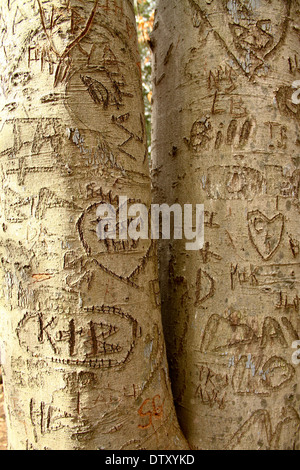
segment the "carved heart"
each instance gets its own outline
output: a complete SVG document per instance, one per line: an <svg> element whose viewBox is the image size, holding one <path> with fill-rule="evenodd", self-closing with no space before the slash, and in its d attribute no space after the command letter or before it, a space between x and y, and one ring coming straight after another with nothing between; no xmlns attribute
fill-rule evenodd
<svg viewBox="0 0 300 470"><path fill-rule="evenodd" d="M259 210L248 213L248 226L250 239L257 251L264 260L269 260L273 255L279 246L282 239L284 224L284 217L281 213L270 219L263 214Z"/></svg>
<svg viewBox="0 0 300 470"><path fill-rule="evenodd" d="M71 6L68 0L64 5L61 1L56 5L54 1L50 6L41 0L37 0L39 9L42 26L45 34L48 40L50 49L55 53L60 60L63 60L69 53L88 33L97 11L99 0L94 0L89 16L87 18L81 17L74 6ZM66 45L65 40L66 31L71 31L72 35L70 42Z"/></svg>
<svg viewBox="0 0 300 470"><path fill-rule="evenodd" d="M221 0L213 0L208 4L207 0L188 0L194 12L194 26L199 27L201 23L214 32L214 34L220 44L239 67L245 75L251 77L256 73L258 69L264 65L266 59L284 40L287 30L291 5L291 0L264 0L260 1L259 8L254 6L252 1L248 0L237 0L233 1ZM229 21L223 21L226 15Z"/></svg>
<svg viewBox="0 0 300 470"><path fill-rule="evenodd" d="M98 202L91 205L83 212L77 223L77 227L81 242L89 259L94 261L104 270L123 280L131 281L139 270L142 267L149 257L152 244L150 239L145 239L131 240L128 236L127 240L113 239L99 240L97 233L97 225L99 221L97 218L97 209L101 203L108 203L115 207L118 217L118 212L117 208L119 203L119 197L112 198L110 194L105 194L101 192L101 198ZM117 230L120 228L117 220ZM132 221L129 217L127 224Z"/></svg>

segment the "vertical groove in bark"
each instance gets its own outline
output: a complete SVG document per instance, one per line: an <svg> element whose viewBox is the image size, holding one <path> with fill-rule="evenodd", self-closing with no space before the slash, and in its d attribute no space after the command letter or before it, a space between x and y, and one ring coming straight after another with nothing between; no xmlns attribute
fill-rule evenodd
<svg viewBox="0 0 300 470"><path fill-rule="evenodd" d="M151 202L138 51L132 0L52 0L1 1L0 18L2 32L0 48L1 107L0 136L1 177L1 348L4 377L9 445L11 449L99 449L182 448L186 446L176 420L169 384L157 291L156 247L149 241L127 242L110 240L99 242L96 234L97 220L96 209L103 202L117 207L121 195L146 204Z"/></svg>
<svg viewBox="0 0 300 470"><path fill-rule="evenodd" d="M182 242L161 243L160 252L163 316L172 381L180 424L193 448L224 449L299 449L300 412L299 407L299 366L292 358L295 351L292 346L299 337L299 295L300 267L299 194L300 160L299 142L300 106L292 102L292 83L300 78L299 1L268 1L176 0L169 2L158 0L152 43L154 48L153 176L155 202L205 204L205 245L199 252L186 252Z"/></svg>

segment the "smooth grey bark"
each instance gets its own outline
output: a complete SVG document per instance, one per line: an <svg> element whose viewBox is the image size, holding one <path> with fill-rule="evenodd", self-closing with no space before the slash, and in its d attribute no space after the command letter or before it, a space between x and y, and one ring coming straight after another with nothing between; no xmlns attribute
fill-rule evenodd
<svg viewBox="0 0 300 470"><path fill-rule="evenodd" d="M291 101L295 90L291 85L300 78L299 1L271 1L176 0L172 1L158 0L152 43L154 59L153 126L153 158L154 198L156 203L205 204L205 245L196 252L186 252L183 241L163 241L160 246L160 275L163 317L173 389L180 423L193 449L300 449L299 382L300 367L294 359L300 332L299 307L300 256L299 203L300 162L299 141L300 107Z"/></svg>
<svg viewBox="0 0 300 470"><path fill-rule="evenodd" d="M181 449L187 446L178 427L170 388L161 320L155 245L149 240L132 241L112 240L99 241L97 234L97 207L106 202L117 208L120 195L149 206L151 197L137 39L132 0L52 0L1 1L0 16L1 32L0 49L1 102L0 141L1 173L1 345L9 445L9 449L55 449L62 450L85 449Z"/></svg>

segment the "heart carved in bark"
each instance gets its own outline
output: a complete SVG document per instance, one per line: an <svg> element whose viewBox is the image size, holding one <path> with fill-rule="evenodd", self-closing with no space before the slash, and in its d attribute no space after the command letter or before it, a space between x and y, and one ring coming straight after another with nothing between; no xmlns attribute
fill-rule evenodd
<svg viewBox="0 0 300 470"><path fill-rule="evenodd" d="M45 56L51 57L52 63L57 65L54 76L54 88L60 83L65 81L70 73L72 61L70 54L75 47L81 43L90 30L97 12L99 0L95 0L90 7L90 11L82 12L82 5L71 4L69 0L48 2L41 0L37 0L41 23L43 36L40 38L43 42L46 36L47 43L44 45L45 51Z"/></svg>
<svg viewBox="0 0 300 470"><path fill-rule="evenodd" d="M78 12L75 6L70 6L70 0L65 3L59 1L57 5L52 1L50 5L42 0L37 0L38 4L41 22L44 32L48 40L50 48L57 56L61 60L65 58L69 53L87 34L92 24L98 8L99 0L95 0L87 17L81 16L79 8ZM65 37L68 33L70 35L70 39L67 45Z"/></svg>
<svg viewBox="0 0 300 470"><path fill-rule="evenodd" d="M119 221L119 196L112 197L111 193L105 194L100 188L99 193L99 201L90 205L82 214L77 222L77 228L82 245L89 260L94 262L101 268L107 272L121 279L134 283L134 279L140 268L146 263L150 256L152 244L150 239L140 239L134 240L129 237L125 240L119 239L118 235L122 225ZM116 233L115 238L99 239L97 232L97 227L101 219L97 215L97 208L103 203L108 204L116 209ZM127 221L121 222L127 225L127 229L134 218L128 217ZM139 201L127 200L130 203Z"/></svg>
<svg viewBox="0 0 300 470"><path fill-rule="evenodd" d="M206 27L208 31L213 31L214 35L229 56L243 72L247 76L251 77L256 74L258 70L264 66L267 58L283 43L287 32L292 0L261 0L259 3L252 0L213 0L209 2L206 0L189 0L190 5L194 13L193 22L194 26L199 27L201 23ZM227 17L227 21L224 21L224 17Z"/></svg>
<svg viewBox="0 0 300 470"><path fill-rule="evenodd" d="M269 260L274 254L278 248L282 239L284 226L284 217L282 214L278 214L271 219L270 219L258 210L248 213L248 226L250 239L257 251L264 260Z"/></svg>

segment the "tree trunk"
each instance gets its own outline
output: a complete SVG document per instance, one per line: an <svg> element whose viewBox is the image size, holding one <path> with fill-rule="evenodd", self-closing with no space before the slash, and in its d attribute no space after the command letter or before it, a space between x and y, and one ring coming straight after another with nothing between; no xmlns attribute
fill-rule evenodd
<svg viewBox="0 0 300 470"><path fill-rule="evenodd" d="M1 343L9 445L10 449L178 449L187 448L176 420L169 383L161 321L155 246L148 240L99 240L97 236L97 207L107 202L117 209L120 195L149 206L151 198L139 63L133 2L129 0L52 0L19 0L1 3L1 126L0 143L2 188L1 207L1 322L2 326Z"/></svg>
<svg viewBox="0 0 300 470"><path fill-rule="evenodd" d="M299 188L300 174L299 129L300 119L299 94L291 85L300 78L299 16L300 4L297 0L251 1L158 0L152 43L154 53L153 134L153 169L155 202L205 204L205 242L202 250L186 252L183 241L165 241L160 247L162 309L173 388L180 423L191 446L195 449L300 449L299 382L300 368L296 349L299 345L299 289L300 273Z"/></svg>

